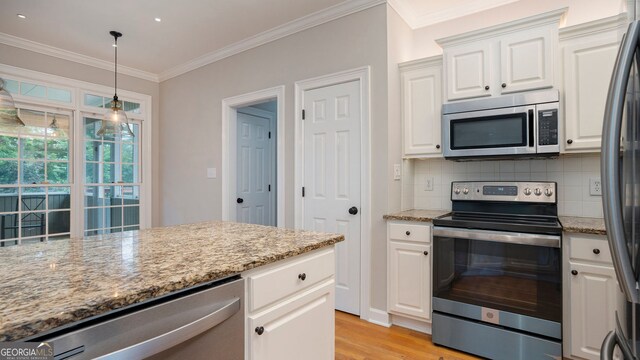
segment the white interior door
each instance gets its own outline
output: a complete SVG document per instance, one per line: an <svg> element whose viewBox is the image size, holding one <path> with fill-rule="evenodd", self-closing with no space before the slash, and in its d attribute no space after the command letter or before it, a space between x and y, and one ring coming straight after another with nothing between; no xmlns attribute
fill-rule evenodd
<svg viewBox="0 0 640 360"><path fill-rule="evenodd" d="M304 181L305 193L303 198L304 228L308 230L338 233L345 235L345 241L338 244L336 252L336 309L355 314L360 314L360 254L361 214L360 210L361 188L361 128L360 87L359 80L346 83L305 91L304 96L305 119L303 120L304 132Z"/></svg>
<svg viewBox="0 0 640 360"><path fill-rule="evenodd" d="M237 211L236 221L243 223L249 223L276 226L275 211L275 198L272 194L275 189L275 183L272 183L272 177L275 171L273 152L273 140L270 135L271 125L271 118L238 111L237 116L237 199L236 203Z"/></svg>

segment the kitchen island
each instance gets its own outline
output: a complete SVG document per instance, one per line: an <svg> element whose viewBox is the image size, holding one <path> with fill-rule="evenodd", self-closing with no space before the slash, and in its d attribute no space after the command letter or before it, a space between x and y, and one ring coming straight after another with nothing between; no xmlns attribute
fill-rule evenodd
<svg viewBox="0 0 640 360"><path fill-rule="evenodd" d="M74 239L52 241L45 243L0 249L0 268L3 278L0 288L0 341L14 341L48 333L109 312L233 275L332 245L345 239L342 235L319 233L227 222L205 222L182 225Z"/></svg>

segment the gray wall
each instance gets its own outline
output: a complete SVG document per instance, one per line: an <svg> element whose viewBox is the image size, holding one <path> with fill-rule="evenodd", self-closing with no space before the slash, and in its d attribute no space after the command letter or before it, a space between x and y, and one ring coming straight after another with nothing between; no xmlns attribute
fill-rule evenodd
<svg viewBox="0 0 640 360"><path fill-rule="evenodd" d="M381 309L386 308L386 225L382 218L387 209L387 84L386 5L382 4L252 49L163 82L160 86L161 99L160 112L161 116L160 151L162 182L158 200L162 208L162 224L167 225L222 218L221 175L221 101L225 98L285 84L285 135L286 227L293 227L294 223L294 82L367 65L371 66L371 139L372 222L371 239L373 249L372 306ZM205 178L206 167L215 167L220 170L217 179Z"/></svg>
<svg viewBox="0 0 640 360"><path fill-rule="evenodd" d="M31 70L106 86L113 86L113 71L105 70L57 58L10 46L0 44L0 63ZM161 225L160 206L161 199L159 195L160 179L158 175L160 170L159 147L160 133L159 110L159 93L160 87L158 83L118 74L118 87L121 89L146 94L152 96L152 119L153 123L152 144L152 155L153 183L152 190L154 203L152 209L152 227Z"/></svg>

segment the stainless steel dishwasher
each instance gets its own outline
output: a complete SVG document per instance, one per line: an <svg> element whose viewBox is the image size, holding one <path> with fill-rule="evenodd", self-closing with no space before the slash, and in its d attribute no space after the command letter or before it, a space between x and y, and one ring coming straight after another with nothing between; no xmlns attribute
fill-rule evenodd
<svg viewBox="0 0 640 360"><path fill-rule="evenodd" d="M217 359L240 360L244 358L244 314L243 310L244 280L237 276L164 297L103 316L98 317L59 332L35 338L31 341L45 341L53 344L55 359Z"/></svg>

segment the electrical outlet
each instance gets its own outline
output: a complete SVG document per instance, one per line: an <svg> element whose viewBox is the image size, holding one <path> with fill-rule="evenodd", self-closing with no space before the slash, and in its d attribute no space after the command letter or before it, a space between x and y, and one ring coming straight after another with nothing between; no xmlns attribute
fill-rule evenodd
<svg viewBox="0 0 640 360"><path fill-rule="evenodd" d="M400 180L401 178L401 164L394 164L394 180Z"/></svg>
<svg viewBox="0 0 640 360"><path fill-rule="evenodd" d="M434 183L434 178L429 176L427 176L425 180L425 191L433 191Z"/></svg>
<svg viewBox="0 0 640 360"><path fill-rule="evenodd" d="M595 196L601 196L602 194L602 186L600 178L589 178L590 190L590 195Z"/></svg>

